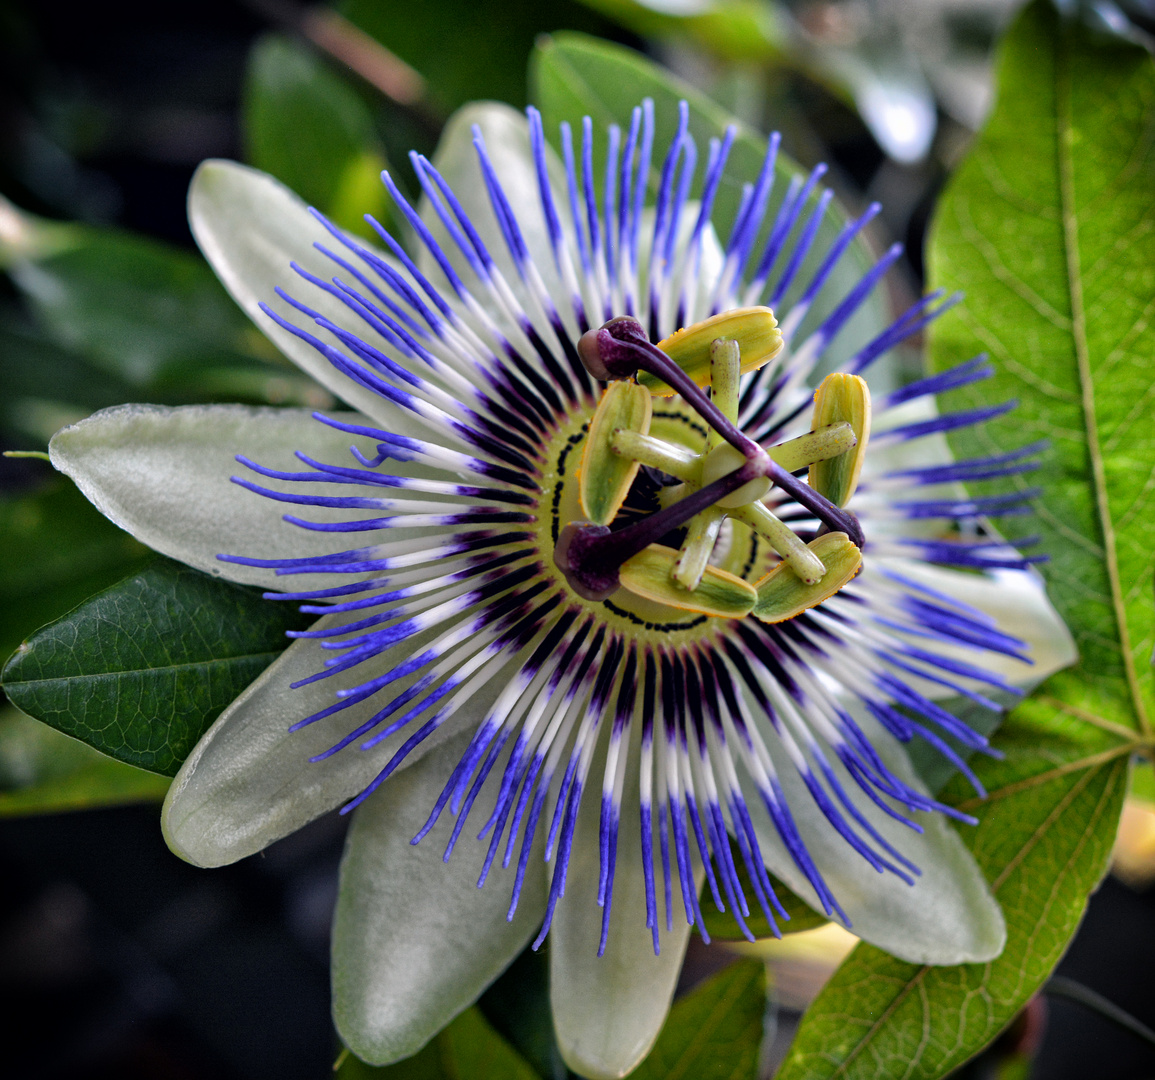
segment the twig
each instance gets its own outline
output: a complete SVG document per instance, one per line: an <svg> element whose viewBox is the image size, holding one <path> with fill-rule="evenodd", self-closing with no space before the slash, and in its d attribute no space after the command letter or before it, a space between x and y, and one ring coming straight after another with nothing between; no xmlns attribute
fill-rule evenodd
<svg viewBox="0 0 1155 1080"><path fill-rule="evenodd" d="M441 129L443 119L427 98L427 83L423 76L399 57L336 11L318 6L308 7L289 0L243 0L246 6L280 29L304 40L323 53L342 64L393 102L409 111L423 124L435 133Z"/></svg>
<svg viewBox="0 0 1155 1080"><path fill-rule="evenodd" d="M1074 980L1061 976L1054 976L1044 985L1043 992L1047 994L1066 998L1084 1006L1130 1032L1155 1048L1155 1032L1109 1000L1088 987Z"/></svg>

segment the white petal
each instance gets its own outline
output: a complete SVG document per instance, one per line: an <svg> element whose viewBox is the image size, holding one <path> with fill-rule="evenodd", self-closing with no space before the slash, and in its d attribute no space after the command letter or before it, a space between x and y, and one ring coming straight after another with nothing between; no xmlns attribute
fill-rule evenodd
<svg viewBox="0 0 1155 1080"><path fill-rule="evenodd" d="M866 525L868 539L883 540L895 537L938 537L944 524L937 518L922 519L870 514L871 499L879 497L869 494L871 478L881 478L891 472L953 464L955 458L944 433L933 433L912 439L883 444L878 441L885 432L880 429L877 439L869 444L864 464L862 495L851 499L850 508L861 513ZM941 414L933 396L922 396L881 412L875 418L879 428L886 430L933 419ZM941 500L966 500L967 489L959 481L941 484L912 486L901 497L891 491L885 502L896 499ZM871 378L872 390L878 392L874 387L876 380Z"/></svg>
<svg viewBox="0 0 1155 1080"><path fill-rule="evenodd" d="M1042 577L1032 570L996 570L983 574L968 573L913 560L888 559L879 561L901 575L979 609L997 620L998 629L1025 642L1033 663L1029 665L1008 656L992 652L978 653L974 650L935 642L934 651L983 667L1025 690L1029 690L1052 674L1074 663L1078 657L1076 645L1067 627L1048 599ZM941 687L935 696L942 696Z"/></svg>
<svg viewBox="0 0 1155 1080"><path fill-rule="evenodd" d="M767 724L760 724L801 838L826 883L850 920L852 933L901 959L913 963L948 965L986 961L1000 954L1007 936L1002 913L974 859L953 827L940 814L914 814L925 831L920 835L883 814L863 794L841 765L831 761L844 789L875 828L923 872L912 887L890 873L877 873L832 827L814 801ZM786 850L764 811L751 812L767 867L817 911L823 910L817 896ZM889 769L905 784L926 791L899 744L869 716L856 715L861 727ZM761 803L751 785L743 784L749 803Z"/></svg>
<svg viewBox="0 0 1155 1080"><path fill-rule="evenodd" d="M656 868L661 954L654 955L651 932L646 925L646 909L638 813L636 766L631 768L624 795L608 941L603 957L597 956L604 910L598 906L600 786L595 783L585 795L574 839L565 895L559 902L550 934L551 999L557 1043L568 1066L580 1075L595 1080L625 1077L652 1049L668 1012L691 930L682 911L676 865L672 867L675 913L672 933L666 930L660 863Z"/></svg>
<svg viewBox="0 0 1155 1080"><path fill-rule="evenodd" d="M540 857L531 858L515 920L506 922L512 873L495 868L483 889L475 887L487 845L474 837L491 810L498 785L490 783L480 796L448 865L441 858L454 821L447 811L433 831L415 846L408 843L422 825L468 741L463 736L446 744L416 766L392 778L357 811L344 856L333 940L333 1007L337 1028L346 1045L360 1058L378 1065L414 1054L482 992L515 958L541 923L547 892Z"/></svg>
<svg viewBox="0 0 1155 1080"><path fill-rule="evenodd" d="M182 858L199 866L223 866L260 850L362 791L426 717L421 717L368 752L359 751L356 742L322 762L310 763L309 758L324 751L379 711L394 694L379 694L293 733L289 729L293 724L336 702L335 691L361 684L385 672L405 658L394 650L347 671L293 690L291 683L317 673L330 655L314 640L298 639L233 702L202 737L170 786L162 811L162 828L169 847ZM407 767L458 731L476 726L497 693L486 688L410 754L402 767ZM406 651L412 655L434 635L426 631ZM394 683L393 692L401 692L415 681L412 676ZM338 619L329 615L315 626L334 626Z"/></svg>
<svg viewBox="0 0 1155 1080"><path fill-rule="evenodd" d="M514 213L530 255L555 302L562 308L561 298L565 296L555 265L541 203L537 178L531 153L526 115L496 101L469 104L456 112L445 125L433 163L455 194L508 282L517 287L519 278L493 210L473 142L472 126L477 125L481 130L488 154ZM457 271L469 285L474 279L471 269L426 199L421 204L422 217ZM569 219L563 166L547 145L546 156L555 203L564 222ZM446 280L430 254L422 246L417 265L447 290Z"/></svg>
<svg viewBox="0 0 1155 1080"><path fill-rule="evenodd" d="M348 275L312 246L316 241L346 256L338 241L310 214L305 203L281 182L258 170L226 160L208 160L198 168L191 183L188 200L189 223L195 239L225 287L266 336L299 367L340 398L393 430L404 430L404 414L386 400L340 373L310 345L283 329L258 308L263 301L297 325L322 338L326 336L305 317L277 297L274 290L278 285L335 323L363 336L368 328L338 299L301 279L290 267L292 260L328 282L335 275L348 279Z"/></svg>
<svg viewBox="0 0 1155 1080"><path fill-rule="evenodd" d="M104 410L55 434L49 448L53 465L73 479L84 494L105 516L153 549L203 571L235 581L289 592L331 583L331 576L276 576L275 571L219 561L218 553L273 560L326 554L367 543L366 534L336 535L304 529L281 520L284 513L296 511L306 520L333 521L372 516L362 511L291 506L247 490L229 480L236 474L273 489L279 486L252 473L234 459L238 453L275 470L309 471L293 454L297 449L320 461L356 467L348 448L353 444L373 456L373 444L322 424L302 410L219 405L172 408L146 405L125 405ZM348 485L295 485L310 494L349 495ZM357 414L344 414L352 422L362 422Z"/></svg>

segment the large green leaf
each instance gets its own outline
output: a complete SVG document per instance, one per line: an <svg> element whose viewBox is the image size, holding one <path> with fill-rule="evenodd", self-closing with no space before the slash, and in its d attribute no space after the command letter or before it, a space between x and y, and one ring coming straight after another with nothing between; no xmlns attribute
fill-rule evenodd
<svg viewBox="0 0 1155 1080"><path fill-rule="evenodd" d="M766 977L764 964L756 960L742 960L732 965L677 1001L652 1052L631 1075L635 1080L697 1080L707 1078L722 1080L754 1080L759 1076L758 1066L764 1026Z"/></svg>
<svg viewBox="0 0 1155 1080"><path fill-rule="evenodd" d="M530 77L531 95L542 112L547 136L559 147L558 123L568 121L580 138L582 116L589 115L595 123L595 177L604 171L605 127L614 122L628 129L632 109L648 96L655 104L655 155L650 177L651 188L656 192L663 156L676 131L679 101L686 100L690 111L689 128L703 155L709 138L722 136L727 126L737 122L739 131L714 203L713 223L724 244L741 201L743 184L755 180L766 152L766 139L741 125L716 103L633 50L574 33L561 33L539 41L531 60ZM839 302L875 260L868 246L859 238L839 262L803 324L799 340ZM840 362L889 323L885 293L878 288L849 321L827 352L829 363ZM843 211L831 204L812 249L785 300L784 311L798 297L846 220ZM800 172L799 166L779 153L775 186L762 230L766 234L782 201L790 179ZM691 192L700 192L702 169Z"/></svg>
<svg viewBox="0 0 1155 1080"><path fill-rule="evenodd" d="M162 799L168 787L167 778L116 761L10 707L0 710L0 816L48 813Z"/></svg>
<svg viewBox="0 0 1155 1080"><path fill-rule="evenodd" d="M1017 486L1044 486L1038 517L1001 519L1010 536L1041 532L1051 596L1073 631L1081 653L1080 665L1053 678L1044 689L1068 705L1148 733L1155 697L1155 602L1150 517L1155 508L1155 339L1149 328L1155 304L1155 65L1146 50L1061 20L1051 4L1040 0L1024 13L1004 42L999 70L999 103L985 131L947 189L932 230L929 263L933 284L967 292L967 302L944 318L932 337L934 363L940 369L986 349L996 362L996 377L955 395L949 405L963 407L1017 397L1021 405L1011 414L955 439L960 455L998 452L1041 437L1052 443L1039 472L1018 479Z"/></svg>
<svg viewBox="0 0 1155 1080"><path fill-rule="evenodd" d="M1016 394L1023 404L1011 417L956 441L962 455L1007 450L1033 435L1049 437L1055 446L1040 475L1047 488L1038 520L1004 522L1013 536L1041 527L1050 554L1052 594L1072 625L1082 651L1081 666L1051 678L1042 695L1019 708L995 740L1007 760L982 762L977 770L991 794L987 803L963 803L983 819L966 837L1005 911L1009 938L1004 953L990 964L943 968L909 966L865 945L858 947L808 1012L782 1074L785 1079L890 1075L940 1077L993 1039L1045 980L1077 927L1089 893L1105 871L1126 787L1126 761L1151 698L1151 545L1137 525L1152 485L1154 440L1149 423L1154 348L1141 334L1155 300L1155 209L1151 201L1155 75L1149 55L1115 40L1095 38L1063 21L1041 0L1023 13L1004 43L999 65L999 108L947 191L932 235L930 263L936 284L967 289L968 304L943 320L934 337L935 365L945 367L986 347L1000 363L997 377L956 396L979 406ZM945 791L947 800L963 797L957 778Z"/></svg>
<svg viewBox="0 0 1155 1080"><path fill-rule="evenodd" d="M54 476L41 490L0 499L0 550L5 554L0 563L0 660L5 659L29 633L53 619L58 618L92 594L107 587L135 569L143 567L153 556L147 549L102 516L64 476Z"/></svg>
<svg viewBox="0 0 1155 1080"><path fill-rule="evenodd" d="M25 712L119 760L158 773L172 776L214 718L286 647L285 631L306 625L293 606L265 601L253 590L216 579L169 560L162 560L105 590L29 638L3 668L3 688L13 702Z"/></svg>
<svg viewBox="0 0 1155 1080"><path fill-rule="evenodd" d="M362 215L369 213L382 220L390 208L379 174L387 167L369 108L348 82L304 47L278 35L268 35L257 42L250 55L243 107L246 156L249 163L277 177L309 203L323 210L344 227L365 235L373 236Z"/></svg>
<svg viewBox="0 0 1155 1080"><path fill-rule="evenodd" d="M538 1075L490 1026L476 1007L463 1013L414 1056L392 1065L377 1067L366 1064L351 1055L346 1057L334 1074L335 1080L538 1080Z"/></svg>
<svg viewBox="0 0 1155 1080"><path fill-rule="evenodd" d="M965 798L966 788L956 777L944 797L981 816L981 825L965 834L1004 911L1009 936L1004 952L990 963L945 967L910 965L866 944L859 944L807 1012L778 1080L822 1080L826 1078L941 1077L973 1055L1004 1028L1042 984L1063 953L1085 909L1087 895L1105 874L1126 787L1127 752L1105 733L1051 706L1033 700L1016 712L993 741L1007 756L1002 762L984 758L977 771L991 794L986 802Z"/></svg>

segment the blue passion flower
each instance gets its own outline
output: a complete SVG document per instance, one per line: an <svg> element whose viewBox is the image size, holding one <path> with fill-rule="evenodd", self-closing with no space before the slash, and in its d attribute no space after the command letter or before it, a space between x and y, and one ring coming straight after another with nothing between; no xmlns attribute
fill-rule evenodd
<svg viewBox="0 0 1155 1080"><path fill-rule="evenodd" d="M746 181L727 236L711 224L735 132L697 145L683 105L669 146L658 147L648 101L625 130L560 127L561 158L548 146L538 113L475 105L451 120L436 158L411 157L422 199L415 206L386 174L398 226L367 242L342 231L266 175L226 161L202 165L189 196L193 233L226 287L280 349L355 411L316 413L224 407L110 409L56 435L51 457L109 517L161 552L300 605L319 619L223 714L187 759L164 804L163 829L174 852L204 867L241 859L336 806L353 812L334 930L334 1010L339 1033L359 1056L380 1063L410 1055L481 992L527 943L550 942L551 1000L561 1053L580 1075L623 1076L646 1054L664 1021L691 927L702 928L701 904L783 925L776 880L871 942L910 962L949 964L990 960L1006 939L999 908L949 820L974 821L934 798L910 764L904 746L925 741L981 789L965 758L991 749L968 717L995 716L1028 685L1074 658L1071 643L1021 552L1001 540L991 522L1026 511L1032 494L972 496L960 485L1029 472L1040 446L954 462L944 436L1012 406L939 413L934 396L990 374L985 358L900 386L887 357L956 300L933 293L847 347L899 246L847 279L875 205L831 237L823 168L795 175L772 137L760 171Z"/></svg>

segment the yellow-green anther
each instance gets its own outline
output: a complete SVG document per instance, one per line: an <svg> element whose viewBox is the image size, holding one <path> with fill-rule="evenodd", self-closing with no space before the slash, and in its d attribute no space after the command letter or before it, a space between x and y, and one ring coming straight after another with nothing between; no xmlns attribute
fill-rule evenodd
<svg viewBox="0 0 1155 1080"><path fill-rule="evenodd" d="M657 343L657 348L664 352L699 386L707 386L711 378L711 344L719 338L735 340L739 346L741 375L757 369L778 355L784 343L772 311L764 306L735 309L718 314L681 330ZM674 390L661 379L646 372L638 372L638 381L656 396L671 396Z"/></svg>
<svg viewBox="0 0 1155 1080"><path fill-rule="evenodd" d="M725 514L712 507L690 520L686 527L686 537L680 549L673 573L675 580L688 590L693 591L699 586L725 519Z"/></svg>
<svg viewBox="0 0 1155 1080"><path fill-rule="evenodd" d="M752 613L764 622L781 622L794 617L834 595L858 573L862 564L861 552L844 533L834 532L820 536L810 543L809 548L822 562L825 572L820 582L812 584L801 581L787 562L781 562L756 584L757 600Z"/></svg>
<svg viewBox="0 0 1155 1080"><path fill-rule="evenodd" d="M766 449L772 459L789 472L794 472L820 461L838 456L854 448L857 441L850 423L842 421Z"/></svg>
<svg viewBox="0 0 1155 1080"><path fill-rule="evenodd" d="M700 456L687 448L658 439L653 436L619 428L613 435L610 445L614 453L633 459L637 462L660 470L683 481L698 483L701 475Z"/></svg>
<svg viewBox="0 0 1155 1080"><path fill-rule="evenodd" d="M718 338L710 344L711 373L710 378L711 399L728 420L736 424L738 419L739 389L741 374L741 354L739 342L731 338ZM719 433L711 428L707 436L707 448L712 449L725 441Z"/></svg>
<svg viewBox="0 0 1155 1080"><path fill-rule="evenodd" d="M710 566L706 567L698 587L691 592L673 578L672 572L679 553L668 547L652 544L621 565L620 582L626 589L644 598L681 609L718 617L741 618L752 610L757 597L754 587L737 576Z"/></svg>
<svg viewBox="0 0 1155 1080"><path fill-rule="evenodd" d="M820 581L826 571L822 561L793 531L760 502L753 502L729 512L731 516L748 525L764 538L783 560L785 564L790 566L800 580L808 584L814 584Z"/></svg>
<svg viewBox="0 0 1155 1080"><path fill-rule="evenodd" d="M617 380L609 383L591 421L580 466L579 495L583 512L593 524L607 525L613 520L639 471L639 461L615 453L611 445L617 431L648 432L652 411L651 397L645 389L628 380Z"/></svg>
<svg viewBox="0 0 1155 1080"><path fill-rule="evenodd" d="M855 492L865 455L871 427L871 402L869 390L864 380L857 376L848 374L831 374L824 379L816 392L812 427L815 431L828 425L844 421L850 424L856 438L856 445L851 449L835 457L813 463L809 472L809 484L838 507L844 507Z"/></svg>
<svg viewBox="0 0 1155 1080"><path fill-rule="evenodd" d="M742 467L747 461L746 457L728 443L723 443L711 451L702 461L701 476L701 484L704 486ZM767 477L760 477L744 485L726 497L719 500L717 506L726 509L733 509L763 498L769 491L771 483Z"/></svg>

